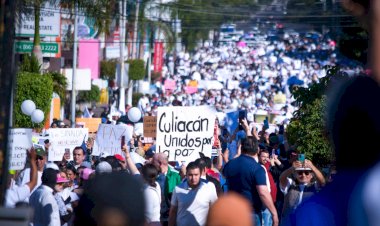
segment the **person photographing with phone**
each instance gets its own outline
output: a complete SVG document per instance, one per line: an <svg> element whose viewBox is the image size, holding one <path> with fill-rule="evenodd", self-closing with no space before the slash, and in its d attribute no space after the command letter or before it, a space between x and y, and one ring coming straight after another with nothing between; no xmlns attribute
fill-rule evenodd
<svg viewBox="0 0 380 226"><path fill-rule="evenodd" d="M318 192L321 187L325 185L326 181L323 175L318 168L314 166L310 160L306 159L304 154L299 154L298 160L293 162L292 167L291 167L283 172L280 177L280 189L285 195L281 221L281 226L285 226L294 225L295 219L295 211L300 204L311 197Z"/></svg>

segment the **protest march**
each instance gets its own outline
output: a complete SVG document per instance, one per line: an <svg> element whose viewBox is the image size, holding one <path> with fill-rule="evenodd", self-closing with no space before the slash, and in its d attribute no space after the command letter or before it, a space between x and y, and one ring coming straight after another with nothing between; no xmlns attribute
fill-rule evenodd
<svg viewBox="0 0 380 226"><path fill-rule="evenodd" d="M103 112L95 112L86 106L83 116L69 125L68 120L53 119L44 129L10 128L8 138L9 179L5 196L5 207L15 209L29 208L32 212L28 223L35 226L43 225L170 226L294 226L317 225L337 226L356 225L378 225L380 221L378 193L379 157L376 141L380 135L379 108L380 88L360 63L348 59L339 53L337 43L326 33L279 32L271 36L258 33L253 36L263 40L252 45L248 41L252 34L243 34L237 42L218 43L204 42L193 51L181 50L175 54L163 53L162 72L149 88L149 92L137 97L135 106L123 104L116 91L108 106L101 106ZM307 139L329 140L329 151L334 153L327 162L323 152L311 153L295 144L301 140L300 127L308 132ZM323 85L337 66L345 78L331 78L333 86L331 93L324 94L317 88ZM303 91L308 94L305 99L311 105L303 105L297 100ZM300 120L306 111L310 117L307 122ZM311 101L316 94L320 94L318 101ZM317 149L327 148L322 145L316 143ZM314 111L314 105L321 108ZM298 125L295 130L291 123Z"/></svg>

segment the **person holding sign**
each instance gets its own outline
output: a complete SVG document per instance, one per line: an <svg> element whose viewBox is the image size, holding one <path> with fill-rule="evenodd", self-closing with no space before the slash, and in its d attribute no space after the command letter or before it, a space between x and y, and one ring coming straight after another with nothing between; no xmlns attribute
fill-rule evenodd
<svg viewBox="0 0 380 226"><path fill-rule="evenodd" d="M37 188L37 187L41 185L42 183L41 176L42 178L42 173L45 167L47 155L46 157L46 153L47 154L45 150L41 148L36 148L35 150L36 154L36 158L35 160L37 167L38 173L37 180L37 184L31 192L31 195ZM31 168L25 168L20 174L16 181L17 186L22 186L30 182L31 180L31 176L30 178L31 172ZM28 198L24 201L28 202Z"/></svg>
<svg viewBox="0 0 380 226"><path fill-rule="evenodd" d="M15 205L19 202L21 202L28 198L35 187L36 187L37 183L38 172L37 167L37 161L36 163L37 156L36 151L32 148L29 153L30 165L30 181L24 185L20 186L15 185L11 186L11 181L9 181L8 186L5 197L5 207L15 207Z"/></svg>

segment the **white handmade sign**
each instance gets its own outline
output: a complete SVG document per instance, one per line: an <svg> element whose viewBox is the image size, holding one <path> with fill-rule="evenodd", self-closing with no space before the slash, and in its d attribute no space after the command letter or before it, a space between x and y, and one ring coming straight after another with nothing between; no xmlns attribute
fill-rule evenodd
<svg viewBox="0 0 380 226"><path fill-rule="evenodd" d="M158 107L157 124L157 136L156 151L159 152L165 153L169 156L169 161L183 161L188 162L196 160L199 156L200 151L206 156L211 157L211 152L213 141L215 118L216 120L216 112L214 108L209 106L200 106L196 107Z"/></svg>
<svg viewBox="0 0 380 226"><path fill-rule="evenodd" d="M27 155L27 150L29 150L32 146L32 129L29 129L19 128L17 129L10 129L8 138L9 158L10 162L9 167L10 170L22 170L25 166Z"/></svg>
<svg viewBox="0 0 380 226"><path fill-rule="evenodd" d="M70 153L70 160L74 159L73 158L72 153L75 147L80 146L87 141L88 137L88 128L59 128L55 129L49 129L48 134L49 132L50 138L51 146L49 150L48 159L50 161L61 161L66 149L69 149Z"/></svg>
<svg viewBox="0 0 380 226"><path fill-rule="evenodd" d="M122 143L128 144L132 137L133 133L133 126L123 125L100 124L98 130L93 149L92 155L98 156L103 153L106 153L110 155L123 154L121 149Z"/></svg>

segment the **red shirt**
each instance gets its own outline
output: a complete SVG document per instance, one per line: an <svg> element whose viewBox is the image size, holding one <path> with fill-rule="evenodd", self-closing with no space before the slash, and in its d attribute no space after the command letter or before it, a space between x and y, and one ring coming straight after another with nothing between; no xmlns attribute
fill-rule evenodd
<svg viewBox="0 0 380 226"><path fill-rule="evenodd" d="M276 201L277 189L277 187L275 183L272 175L270 171L270 165L271 167L269 160L264 166L266 169L268 176L270 184L271 191L271 195L274 203Z"/></svg>

